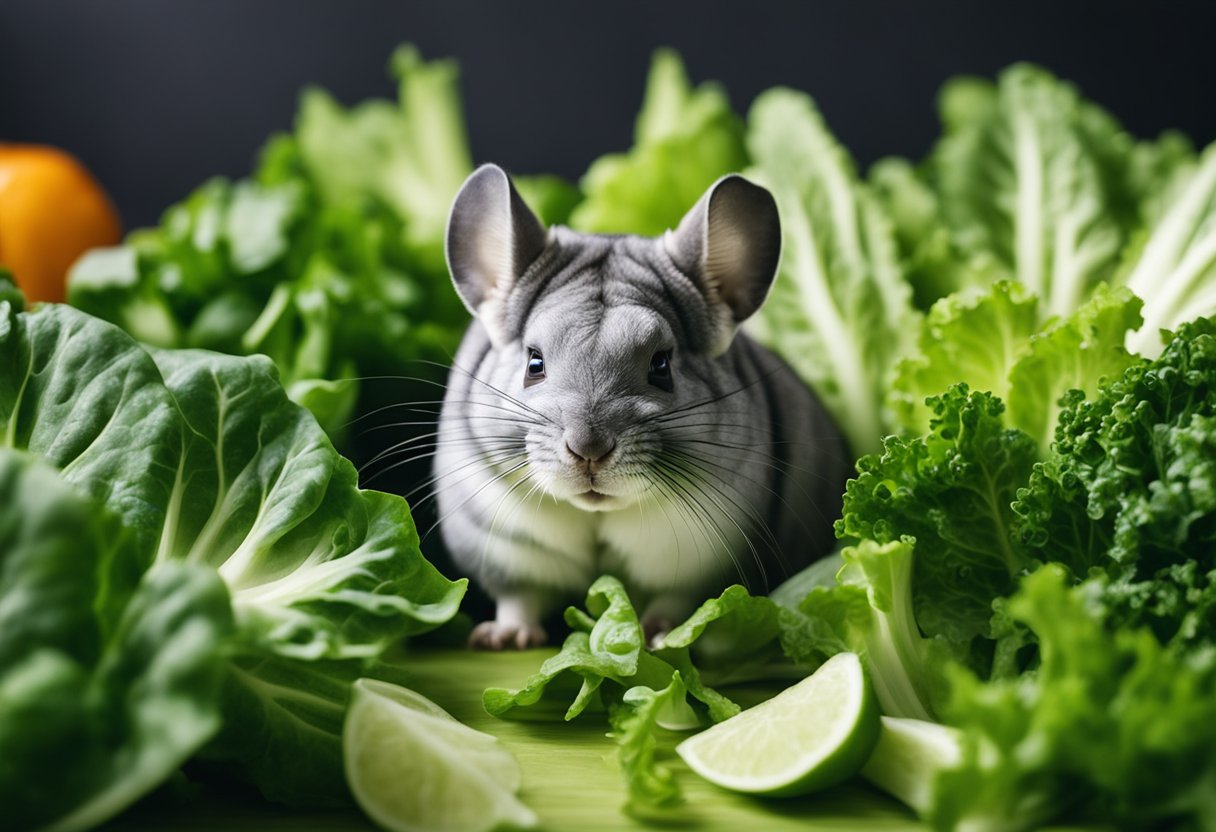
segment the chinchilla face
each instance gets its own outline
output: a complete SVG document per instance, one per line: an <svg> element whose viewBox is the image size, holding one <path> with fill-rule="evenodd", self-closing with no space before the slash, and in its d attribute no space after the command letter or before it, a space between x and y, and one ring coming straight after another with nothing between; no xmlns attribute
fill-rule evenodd
<svg viewBox="0 0 1216 832"><path fill-rule="evenodd" d="M724 426L748 427L747 398L734 395L746 386L732 371L727 352L738 324L758 308L768 291L778 260L780 235L775 204L768 192L739 177L726 177L714 185L675 230L658 239L580 234L561 227L545 230L520 199L505 172L488 165L474 173L456 198L448 228L448 259L458 291L489 336L490 348L475 370L453 368L473 376L469 394L443 417L467 419L482 460L516 476L522 494L539 492L589 511L623 510L643 500L676 497L701 479L725 475L696 464Z"/></svg>

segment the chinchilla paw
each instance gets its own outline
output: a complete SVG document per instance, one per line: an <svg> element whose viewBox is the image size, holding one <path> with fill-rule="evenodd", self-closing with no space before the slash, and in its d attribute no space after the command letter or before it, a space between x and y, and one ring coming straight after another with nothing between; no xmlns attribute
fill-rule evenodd
<svg viewBox="0 0 1216 832"><path fill-rule="evenodd" d="M486 650L505 650L516 649L521 650L546 644L548 639L546 631L539 624L527 624L492 621L486 621L476 626L470 635L468 643L471 648Z"/></svg>

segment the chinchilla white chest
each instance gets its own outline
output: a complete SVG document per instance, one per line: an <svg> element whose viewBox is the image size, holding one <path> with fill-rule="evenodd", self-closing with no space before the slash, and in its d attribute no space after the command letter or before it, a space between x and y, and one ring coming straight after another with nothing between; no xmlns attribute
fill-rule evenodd
<svg viewBox="0 0 1216 832"><path fill-rule="evenodd" d="M473 631L476 647L522 647L543 642L540 618L554 606L581 595L600 573L616 574L644 601L643 623L650 635L670 627L709 593L738 580L761 592L828 551L849 460L839 433L813 395L780 360L736 329L762 304L775 273L780 247L779 219L769 192L738 176L726 177L713 186L676 229L659 238L581 234L561 227L546 230L524 204L504 172L489 165L475 171L456 198L448 227L448 260L458 292L476 316L455 358L440 419L435 471L441 534L454 559L497 603L496 617Z"/></svg>

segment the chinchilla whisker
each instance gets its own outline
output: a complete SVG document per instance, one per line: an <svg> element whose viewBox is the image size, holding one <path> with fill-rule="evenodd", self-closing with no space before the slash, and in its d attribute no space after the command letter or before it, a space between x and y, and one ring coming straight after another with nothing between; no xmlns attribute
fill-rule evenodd
<svg viewBox="0 0 1216 832"><path fill-rule="evenodd" d="M748 432L749 435L758 433L771 434L771 426L756 424L750 425L737 423L716 421L708 421L692 423L679 420L671 420L669 424L663 426L663 430L678 430L682 431L689 428L709 428L714 429L725 428L736 429ZM814 447L829 438L835 438L834 434L815 435L807 433L808 438L804 440L770 439L771 444L797 446ZM699 417L703 414L689 414L689 417Z"/></svg>
<svg viewBox="0 0 1216 832"><path fill-rule="evenodd" d="M672 449L669 453L674 458L674 462L690 476L695 476L707 487L711 488L723 498L727 500L756 525L766 540L775 550L779 552L779 545L775 536L767 524L757 513L753 506L739 503L726 492L723 478L714 474L704 467L704 460L692 456ZM780 498L780 496L765 484L760 483L753 478L742 475L747 480ZM740 476L739 472L728 466L720 466L733 477Z"/></svg>
<svg viewBox="0 0 1216 832"><path fill-rule="evenodd" d="M403 495L407 500L412 496L420 491L435 485L442 479L450 478L471 468L473 473L456 480L452 484L459 484L474 476L484 467L491 467L510 463L514 458L527 455L523 451L515 449L503 449L465 462L453 469L438 472L427 478ZM432 494L418 501L417 505L423 505ZM396 465L406 464L403 462Z"/></svg>
<svg viewBox="0 0 1216 832"><path fill-rule="evenodd" d="M768 524L758 513L753 506L742 504L731 497L717 482L720 478L709 472L696 458L674 451L678 466L685 468L688 476L697 478L705 487L711 489L733 506L753 524L765 543L781 563L783 571L788 572L789 566L776 535ZM770 493L782 502L788 509L793 510L783 497L766 485L748 477L744 478ZM738 472L728 466L718 465L734 476L738 476Z"/></svg>
<svg viewBox="0 0 1216 832"><path fill-rule="evenodd" d="M529 478L523 477L512 484L496 503L481 552L479 568L484 565L485 559L489 553L489 544L493 539L498 520L498 516L504 502L523 484L529 482ZM514 516L540 487L540 482L533 482L527 493L513 505L503 523L509 523Z"/></svg>
<svg viewBox="0 0 1216 832"><path fill-rule="evenodd" d="M371 411L347 423L347 428L370 417L390 410L405 409L409 412L439 417L440 411L423 409L426 405L442 406L443 400L427 400L402 402L386 405ZM451 400L450 404L460 404L502 411L509 414L523 424L539 424L529 414L523 411L492 402L470 399L463 400Z"/></svg>
<svg viewBox="0 0 1216 832"><path fill-rule="evenodd" d="M748 476L741 474L736 467L721 463L687 450L672 448L671 451L682 456L690 461L704 465L710 465L723 471L725 476L734 477L742 477L770 494L781 502L809 537L814 535L803 519L802 513L798 511L777 491L767 484ZM825 521L830 518L824 518L815 501L794 477L791 481L805 499L807 504ZM786 472L772 463L764 462L768 467L780 473Z"/></svg>
<svg viewBox="0 0 1216 832"><path fill-rule="evenodd" d="M393 467L384 469L385 471L427 458L435 456L446 446L454 443L444 442L445 443L422 444L407 448L401 448L384 452L365 464L360 470L360 474L376 463L383 462L405 454L409 454L408 458L395 460ZM516 453L520 452L521 448L505 445L500 447L479 448L483 453L483 461L492 455L507 452ZM476 441L479 445L484 444L477 440L468 440L469 445ZM384 472L380 471L375 474L378 476Z"/></svg>
<svg viewBox="0 0 1216 832"><path fill-rule="evenodd" d="M540 417L556 427L557 423L546 415L522 402L457 364L453 363L449 369L459 371L471 380L482 385L492 392L522 408ZM429 364L438 367L445 367L441 363L418 358L419 363Z"/></svg>
<svg viewBox="0 0 1216 832"><path fill-rule="evenodd" d="M461 470L468 467L489 464L518 455L523 452L515 449L500 449L466 463L455 470ZM438 451L434 450L421 453L416 456L394 462L368 477L368 483L389 472L403 466L435 455ZM442 476L446 476L448 472L441 472L429 477L402 496L407 500L419 490L437 482Z"/></svg>
<svg viewBox="0 0 1216 832"><path fill-rule="evenodd" d="M700 519L699 523L689 523L694 527L701 529L708 546L712 550L717 547L708 539L705 529L707 527L715 533L722 548L730 559L742 581L746 583L746 575L731 546L710 512L695 496L703 493L698 490L693 491L664 467L657 467L653 470L669 487L673 496L678 493L680 502L694 515Z"/></svg>
<svg viewBox="0 0 1216 832"><path fill-rule="evenodd" d="M485 445L487 450L495 450L500 448L522 446L522 437L515 435L473 436L448 439L439 439L439 430L399 442L381 451L360 468L360 473L381 460L402 452L410 452L424 448L432 447L436 448L446 445L462 446L469 445Z"/></svg>
<svg viewBox="0 0 1216 832"><path fill-rule="evenodd" d="M681 535L677 533L675 526L667 510L666 504L660 501L651 493L650 482L639 473L630 474L630 479L636 482L640 482L647 486L639 491L640 497L648 501L661 512L668 525L676 545L676 563L672 573L672 579L668 591L674 591L680 572L680 567L682 560L682 554ZM640 523L645 519L642 510L643 500L639 498L638 502Z"/></svg>
<svg viewBox="0 0 1216 832"><path fill-rule="evenodd" d="M527 467L529 463L525 455L524 460L516 465L498 474L485 483L464 500L433 523L424 535L420 538L420 542L428 538L430 534L455 512L459 510L495 483Z"/></svg>
<svg viewBox="0 0 1216 832"><path fill-rule="evenodd" d="M413 421L403 421L387 422L367 428L359 433L361 437L372 433L389 429L406 427L431 426L436 424L436 420L415 420ZM504 416L485 414L470 414L463 417L467 421L484 421L504 422L517 425L534 425L534 421Z"/></svg>
<svg viewBox="0 0 1216 832"><path fill-rule="evenodd" d="M760 383L783 368L777 367L751 381L746 383L739 387L716 396L710 397L670 411L654 419L654 421L667 421L673 417L708 405L717 403L747 390Z"/></svg>
<svg viewBox="0 0 1216 832"><path fill-rule="evenodd" d="M677 434L669 434L668 439L668 445L706 445L736 451L758 457L760 462L784 473L795 471L819 479L827 480L820 472L796 465L774 454L753 446L684 437Z"/></svg>
<svg viewBox="0 0 1216 832"><path fill-rule="evenodd" d="M699 486L698 490L706 497L714 503L719 510L736 528L747 544L759 569L764 586L767 592L768 580L762 557L748 533L723 503L719 501L719 497L729 503L760 533L765 542L779 558L782 554L775 536L764 521L756 515L753 508L743 505L733 498L715 482L716 478L697 465L674 458L669 458L667 462Z"/></svg>

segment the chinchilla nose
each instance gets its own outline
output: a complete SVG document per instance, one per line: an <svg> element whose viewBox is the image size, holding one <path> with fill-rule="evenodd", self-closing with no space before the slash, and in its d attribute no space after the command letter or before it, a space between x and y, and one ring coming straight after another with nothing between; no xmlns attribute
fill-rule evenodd
<svg viewBox="0 0 1216 832"><path fill-rule="evenodd" d="M615 448L616 440L614 436L605 431L591 428L586 425L567 429L565 433L566 449L579 460L590 463L594 466L602 464Z"/></svg>

